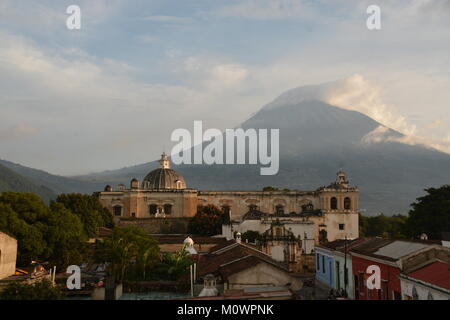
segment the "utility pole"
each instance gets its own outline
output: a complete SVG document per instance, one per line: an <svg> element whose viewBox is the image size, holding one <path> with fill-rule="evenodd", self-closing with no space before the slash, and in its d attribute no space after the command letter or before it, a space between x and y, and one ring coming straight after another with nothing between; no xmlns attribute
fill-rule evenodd
<svg viewBox="0 0 450 320"><path fill-rule="evenodd" d="M345 235L344 248L344 294L346 298L348 296L347 293L348 275L347 268L347 238Z"/></svg>

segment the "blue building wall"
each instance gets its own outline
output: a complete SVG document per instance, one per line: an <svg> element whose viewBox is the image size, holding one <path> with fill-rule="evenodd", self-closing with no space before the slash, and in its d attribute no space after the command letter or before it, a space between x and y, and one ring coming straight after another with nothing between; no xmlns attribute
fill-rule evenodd
<svg viewBox="0 0 450 320"><path fill-rule="evenodd" d="M316 247L316 280L332 288L335 287L335 262L333 257L327 254Z"/></svg>

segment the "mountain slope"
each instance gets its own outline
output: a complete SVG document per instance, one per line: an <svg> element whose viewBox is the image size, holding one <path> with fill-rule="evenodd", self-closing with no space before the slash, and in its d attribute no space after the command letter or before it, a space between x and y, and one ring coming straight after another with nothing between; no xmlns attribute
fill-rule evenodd
<svg viewBox="0 0 450 320"><path fill-rule="evenodd" d="M51 190L44 186L37 185L28 179L20 175L12 170L0 164L0 192L8 191L21 192L28 192L35 193L41 197L44 201L48 201L55 198L56 196Z"/></svg>
<svg viewBox="0 0 450 320"><path fill-rule="evenodd" d="M56 194L63 193L91 193L100 190L104 185L104 181L98 182L92 181L88 182L61 176L51 174L41 170L31 168L5 160L0 160L0 164L28 179L35 184L44 186Z"/></svg>
<svg viewBox="0 0 450 320"><path fill-rule="evenodd" d="M298 103L290 101L270 108L264 107L252 117L242 124L242 128L280 128L280 170L276 176L259 176L259 165L188 165L174 166L185 178L189 187L203 189L225 189L258 190L267 185L302 190L313 190L334 180L335 174L342 167L347 173L352 183L360 188L360 207L363 213L372 214L382 212L386 214L407 213L410 204L419 196L423 194L423 189L432 186L439 186L450 182L450 155L419 145L408 145L396 141L404 136L400 133L384 127L382 139L371 141L367 139L383 125L361 113L338 108L316 100L302 100ZM156 168L156 162L145 164L78 178L88 181L104 179L111 183L127 183L134 177L141 179L151 170Z"/></svg>

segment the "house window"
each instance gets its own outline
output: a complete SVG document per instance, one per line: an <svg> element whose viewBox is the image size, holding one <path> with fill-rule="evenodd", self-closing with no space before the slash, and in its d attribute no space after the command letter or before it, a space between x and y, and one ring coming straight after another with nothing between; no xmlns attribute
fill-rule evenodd
<svg viewBox="0 0 450 320"><path fill-rule="evenodd" d="M350 210L351 208L351 199L348 197L347 196L344 200L344 209L346 210Z"/></svg>
<svg viewBox="0 0 450 320"><path fill-rule="evenodd" d="M339 230L344 230L345 228L345 224L339 224Z"/></svg>
<svg viewBox="0 0 450 320"><path fill-rule="evenodd" d="M157 212L157 206L156 204L153 204L149 205L149 214L151 215L155 215Z"/></svg>
<svg viewBox="0 0 450 320"><path fill-rule="evenodd" d="M316 265L317 268L317 271L320 271L320 258L318 252L316 255L316 261L317 259L316 263L317 267Z"/></svg>
<svg viewBox="0 0 450 320"><path fill-rule="evenodd" d="M123 206L117 205L113 207L113 210L114 216L121 216L122 214L122 207Z"/></svg>
<svg viewBox="0 0 450 320"><path fill-rule="evenodd" d="M336 210L337 208L337 199L336 197L332 197L330 201L330 206L332 210Z"/></svg>
<svg viewBox="0 0 450 320"><path fill-rule="evenodd" d="M413 286L412 293L413 300L419 300L419 295L418 297L417 289L414 287Z"/></svg>
<svg viewBox="0 0 450 320"><path fill-rule="evenodd" d="M277 205L275 208L276 214L284 214L284 207L281 205Z"/></svg>
<svg viewBox="0 0 450 320"><path fill-rule="evenodd" d="M164 207L164 213L167 214L171 214L172 212L172 205L170 204L165 204Z"/></svg>
<svg viewBox="0 0 450 320"><path fill-rule="evenodd" d="M249 210L250 211L254 211L258 209L257 205L253 204L252 204L248 206Z"/></svg>

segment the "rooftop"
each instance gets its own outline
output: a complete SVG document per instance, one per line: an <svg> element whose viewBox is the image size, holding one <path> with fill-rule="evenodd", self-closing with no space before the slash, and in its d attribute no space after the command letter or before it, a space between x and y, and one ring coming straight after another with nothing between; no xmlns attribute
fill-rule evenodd
<svg viewBox="0 0 450 320"><path fill-rule="evenodd" d="M450 290L450 264L439 261L436 261L421 268L407 274L408 277L416 279L445 289Z"/></svg>

